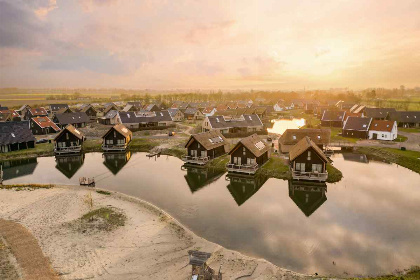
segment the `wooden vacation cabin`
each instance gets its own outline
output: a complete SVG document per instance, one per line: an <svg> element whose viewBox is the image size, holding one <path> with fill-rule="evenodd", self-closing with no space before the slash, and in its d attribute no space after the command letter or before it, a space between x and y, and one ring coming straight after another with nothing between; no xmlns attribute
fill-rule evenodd
<svg viewBox="0 0 420 280"><path fill-rule="evenodd" d="M182 159L184 162L192 164L205 165L208 161L227 153L227 140L220 132L215 130L216 131L211 131L199 133L200 134L191 135L185 146L187 150L187 155L183 156Z"/></svg>
<svg viewBox="0 0 420 280"><path fill-rule="evenodd" d="M327 199L326 195L327 189L327 185L324 183L289 180L289 196L295 203L299 208L305 215L307 217L311 216Z"/></svg>
<svg viewBox="0 0 420 280"><path fill-rule="evenodd" d="M292 178L299 180L314 180L322 182L327 180L328 176L327 167L328 159L323 152L309 137L306 137L301 140L290 150L289 155L289 161L292 172Z"/></svg>
<svg viewBox="0 0 420 280"><path fill-rule="evenodd" d="M83 133L77 129L72 125L68 125L54 138L55 148L54 150L56 155L78 153L80 153L82 149L82 145L85 139L85 137Z"/></svg>
<svg viewBox="0 0 420 280"><path fill-rule="evenodd" d="M269 157L270 147L264 142L261 139L256 133L252 135L247 137L238 142L235 146L229 153L230 157L230 161L226 166L229 172L235 172L249 174L255 174L259 168L268 161Z"/></svg>
<svg viewBox="0 0 420 280"><path fill-rule="evenodd" d="M368 137L370 124L372 123L372 118L349 117L348 117L344 124L342 131L342 136L347 137L362 139L367 139Z"/></svg>
<svg viewBox="0 0 420 280"><path fill-rule="evenodd" d="M33 134L36 135L45 135L51 133L56 133L60 131L61 129L53 122L48 117L44 116L45 117L35 117L30 120L30 126Z"/></svg>
<svg viewBox="0 0 420 280"><path fill-rule="evenodd" d="M108 152L116 152L125 151L130 143L132 139L132 132L128 129L122 124L117 124L108 130L102 138L103 140L102 147L103 151Z"/></svg>
<svg viewBox="0 0 420 280"><path fill-rule="evenodd" d="M322 150L326 148L330 142L331 133L331 129L315 129L309 128L307 129L287 129L282 135L279 139L279 148L282 153L288 153L302 138L308 137Z"/></svg>
<svg viewBox="0 0 420 280"><path fill-rule="evenodd" d="M84 112L89 118L91 120L95 120L97 117L97 112L95 108L90 104L83 104L80 108L80 112Z"/></svg>
<svg viewBox="0 0 420 280"><path fill-rule="evenodd" d="M3 153L20 150L31 148L35 148L35 137L30 129L28 121L21 121L17 122L0 122L0 152Z"/></svg>

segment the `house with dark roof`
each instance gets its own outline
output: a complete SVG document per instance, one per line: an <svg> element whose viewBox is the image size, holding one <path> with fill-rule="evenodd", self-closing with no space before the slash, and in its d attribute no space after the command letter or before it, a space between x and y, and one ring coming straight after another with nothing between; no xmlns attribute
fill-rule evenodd
<svg viewBox="0 0 420 280"><path fill-rule="evenodd" d="M17 110L15 111L22 117L26 116L27 112L32 108L28 105L25 104L23 105Z"/></svg>
<svg viewBox="0 0 420 280"><path fill-rule="evenodd" d="M128 128L150 128L165 127L173 125L173 121L168 111L164 109L164 111L140 112L119 112L118 115L119 123L124 124Z"/></svg>
<svg viewBox="0 0 420 280"><path fill-rule="evenodd" d="M326 195L327 189L326 183L302 181L294 180L289 180L288 184L289 186L289 196L302 212L307 217L311 216L320 206L322 206L327 199Z"/></svg>
<svg viewBox="0 0 420 280"><path fill-rule="evenodd" d="M211 160L227 153L227 147L228 143L226 138L217 130L212 131L204 132L197 134L191 135L185 146L187 150L187 155L183 156L182 159L184 162L192 164L204 165Z"/></svg>
<svg viewBox="0 0 420 280"><path fill-rule="evenodd" d="M238 117L228 117L219 115L213 116L209 116L204 119L202 126L202 131L219 130L222 134L235 133L248 133L261 132L264 130L264 126L259 116L254 114L255 115L242 115Z"/></svg>
<svg viewBox="0 0 420 280"><path fill-rule="evenodd" d="M337 127L341 128L343 127L343 123L345 119L346 112L345 111L325 110L321 119L321 125L324 127Z"/></svg>
<svg viewBox="0 0 420 280"><path fill-rule="evenodd" d="M369 118L371 118L377 120L384 120L388 118L390 113L396 112L396 109L394 108L365 108L363 112L363 116Z"/></svg>
<svg viewBox="0 0 420 280"><path fill-rule="evenodd" d="M49 107L49 112L52 114L54 114L58 111L63 108L69 108L68 104L50 104Z"/></svg>
<svg viewBox="0 0 420 280"><path fill-rule="evenodd" d="M43 117L35 117L30 120L30 127L34 135L43 135L51 133L56 133L60 131L61 130L52 120L45 116Z"/></svg>
<svg viewBox="0 0 420 280"><path fill-rule="evenodd" d="M251 174L255 174L259 168L269 160L270 154L270 149L269 145L264 142L256 133L252 135L247 137L240 140L229 153L230 157L229 163L226 165L228 172Z"/></svg>
<svg viewBox="0 0 420 280"><path fill-rule="evenodd" d="M86 126L86 124L90 122L90 119L85 112L73 112L71 113L56 114L53 120L53 121L61 127L64 127L70 124L75 127L78 128L82 128Z"/></svg>
<svg viewBox="0 0 420 280"><path fill-rule="evenodd" d="M171 108L167 110L169 113L171 117L174 122L179 122L184 120L184 113L179 109L178 109Z"/></svg>
<svg viewBox="0 0 420 280"><path fill-rule="evenodd" d="M68 107L64 107L55 112L51 114L53 117L57 114L71 113L74 111Z"/></svg>
<svg viewBox="0 0 420 280"><path fill-rule="evenodd" d="M289 153L289 160L290 166L292 173L292 178L298 180L314 180L322 182L326 181L328 177L327 167L328 159L320 148L307 136L306 136L293 146Z"/></svg>
<svg viewBox="0 0 420 280"><path fill-rule="evenodd" d="M85 137L83 133L72 125L68 124L54 139L55 150L54 150L56 155L76 153L80 153L82 149L82 145L85 140Z"/></svg>
<svg viewBox="0 0 420 280"><path fill-rule="evenodd" d="M20 121L22 120L20 115L14 110L9 110L9 109L7 110L0 110L0 122L13 121Z"/></svg>
<svg viewBox="0 0 420 280"><path fill-rule="evenodd" d="M347 137L363 139L367 139L368 137L368 133L370 125L372 121L372 118L349 117L348 117L344 124L342 131L342 136Z"/></svg>
<svg viewBox="0 0 420 280"><path fill-rule="evenodd" d="M238 206L241 206L260 190L261 188L268 179L268 177L264 176L244 176L239 174L230 173L226 175L225 179L229 181L227 188L230 193L234 199Z"/></svg>
<svg viewBox="0 0 420 280"><path fill-rule="evenodd" d="M384 120L373 120L370 125L368 135L369 135L369 139L378 140L392 141L396 139L398 134L397 122L396 121Z"/></svg>
<svg viewBox="0 0 420 280"><path fill-rule="evenodd" d="M204 114L197 108L187 108L184 112L184 118L188 120L202 120L204 118Z"/></svg>
<svg viewBox="0 0 420 280"><path fill-rule="evenodd" d="M279 148L282 153L289 153L293 146L297 144L301 140L306 137L309 137L322 151L330 143L331 131L330 129L319 129L309 128L307 129L288 129L283 133L279 139Z"/></svg>
<svg viewBox="0 0 420 280"><path fill-rule="evenodd" d="M108 125L113 125L118 124L119 121L118 116L118 111L114 110L111 110L104 116L97 119L97 122L101 124Z"/></svg>
<svg viewBox="0 0 420 280"><path fill-rule="evenodd" d="M26 119L24 120L29 120L34 117L41 117L48 116L48 112L47 111L44 107L39 107L41 108L32 108L28 110L24 118Z"/></svg>
<svg viewBox="0 0 420 280"><path fill-rule="evenodd" d="M390 112L388 117L387 119L394 121L396 121L399 127L409 128L413 128L414 127L419 128L420 126L420 111L396 111L394 112Z"/></svg>
<svg viewBox="0 0 420 280"><path fill-rule="evenodd" d="M143 107L145 108L142 108L146 111L151 112L156 112L161 110L161 108L156 104L149 104Z"/></svg>
<svg viewBox="0 0 420 280"><path fill-rule="evenodd" d="M117 124L111 128L106 132L102 138L103 142L102 143L102 150L106 152L108 152L125 151L130 143L132 139L132 132L122 124Z"/></svg>
<svg viewBox="0 0 420 280"><path fill-rule="evenodd" d="M17 122L0 122L0 152L4 153L12 151L20 150L24 149L33 148L35 147L35 137L30 129L28 121L21 121Z"/></svg>
<svg viewBox="0 0 420 280"><path fill-rule="evenodd" d="M79 112L84 112L88 116L90 120L95 120L97 117L97 112L95 108L90 104L83 104L80 108Z"/></svg>
<svg viewBox="0 0 420 280"><path fill-rule="evenodd" d="M103 164L115 175L127 164L130 159L132 154L129 150L124 153L104 153L103 156L104 159Z"/></svg>

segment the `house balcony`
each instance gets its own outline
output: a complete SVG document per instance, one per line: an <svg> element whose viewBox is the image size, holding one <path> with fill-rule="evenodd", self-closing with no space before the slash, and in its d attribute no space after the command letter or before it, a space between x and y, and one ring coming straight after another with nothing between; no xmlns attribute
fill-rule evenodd
<svg viewBox="0 0 420 280"><path fill-rule="evenodd" d="M306 180L315 181L324 182L327 180L328 176L328 172L323 173L317 172L306 172L296 171L292 169L292 178L298 180Z"/></svg>
<svg viewBox="0 0 420 280"><path fill-rule="evenodd" d="M56 155L65 154L80 153L82 149L82 146L80 145L76 146L64 147L55 147L54 151Z"/></svg>
<svg viewBox="0 0 420 280"><path fill-rule="evenodd" d="M127 149L128 145L126 144L118 144L112 145L106 144L102 144L102 150L106 152L116 152L125 151Z"/></svg>
<svg viewBox="0 0 420 280"><path fill-rule="evenodd" d="M241 165L229 163L226 166L228 172L232 172L250 174L255 174L259 168L259 165L257 164L245 165Z"/></svg>
<svg viewBox="0 0 420 280"><path fill-rule="evenodd" d="M182 156L182 158L181 159L186 163L201 165L205 165L211 159L207 156L208 157L200 157L186 156Z"/></svg>

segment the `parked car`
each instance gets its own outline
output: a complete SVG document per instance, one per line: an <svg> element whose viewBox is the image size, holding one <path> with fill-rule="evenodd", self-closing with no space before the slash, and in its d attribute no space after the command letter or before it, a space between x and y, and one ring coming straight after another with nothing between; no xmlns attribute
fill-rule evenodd
<svg viewBox="0 0 420 280"><path fill-rule="evenodd" d="M42 139L38 139L36 142L36 144L45 143L49 142L49 140L45 138L40 138Z"/></svg>

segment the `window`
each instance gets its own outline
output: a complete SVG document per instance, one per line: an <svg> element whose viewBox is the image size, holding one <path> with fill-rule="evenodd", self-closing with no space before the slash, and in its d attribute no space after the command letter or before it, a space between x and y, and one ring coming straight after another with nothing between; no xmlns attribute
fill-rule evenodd
<svg viewBox="0 0 420 280"><path fill-rule="evenodd" d="M114 131L114 139L116 136L116 131Z"/></svg>
<svg viewBox="0 0 420 280"><path fill-rule="evenodd" d="M70 134L66 133L66 140L69 140L69 135Z"/></svg>
<svg viewBox="0 0 420 280"><path fill-rule="evenodd" d="M315 172L322 173L322 166L324 165L320 164L312 164L312 172Z"/></svg>
<svg viewBox="0 0 420 280"><path fill-rule="evenodd" d="M201 147L199 142L198 144L197 142L197 147L200 148Z"/></svg>
<svg viewBox="0 0 420 280"><path fill-rule="evenodd" d="M292 136L293 140L296 140L296 136L294 135Z"/></svg>
<svg viewBox="0 0 420 280"><path fill-rule="evenodd" d="M243 147L243 154L245 157L246 153L246 149L247 148Z"/></svg>
<svg viewBox="0 0 420 280"><path fill-rule="evenodd" d="M308 151L308 153L307 160L310 161L311 159L311 151Z"/></svg>
<svg viewBox="0 0 420 280"><path fill-rule="evenodd" d="M305 163L296 163L296 171L300 171L304 172L305 170Z"/></svg>

